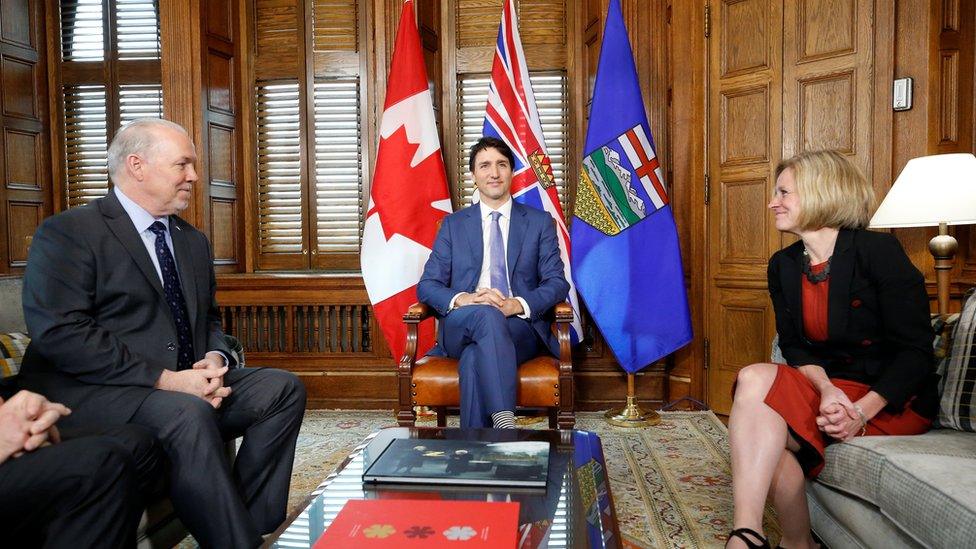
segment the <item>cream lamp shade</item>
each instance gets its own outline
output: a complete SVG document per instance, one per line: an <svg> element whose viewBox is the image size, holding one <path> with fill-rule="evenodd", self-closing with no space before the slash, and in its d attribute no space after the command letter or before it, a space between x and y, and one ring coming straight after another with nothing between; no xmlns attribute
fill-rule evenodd
<svg viewBox="0 0 976 549"><path fill-rule="evenodd" d="M871 220L869 226L875 228L916 227L937 226L943 223L949 225L976 224L976 157L972 154L943 154L914 158L907 163Z"/></svg>
<svg viewBox="0 0 976 549"><path fill-rule="evenodd" d="M958 246L956 239L948 233L948 225L976 224L976 157L972 154L944 154L916 158L909 161L875 213L869 225L874 228L916 227L939 226L939 234L929 241L929 249L934 259L938 296L938 312L942 315L948 315L950 291L949 276Z"/></svg>

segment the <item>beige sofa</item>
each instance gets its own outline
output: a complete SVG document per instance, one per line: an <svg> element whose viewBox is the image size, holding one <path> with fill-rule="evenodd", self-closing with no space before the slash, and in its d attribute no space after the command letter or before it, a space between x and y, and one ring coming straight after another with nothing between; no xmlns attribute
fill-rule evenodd
<svg viewBox="0 0 976 549"><path fill-rule="evenodd" d="M920 547L957 548L976 546L976 434L948 429L935 429L922 436L860 437L848 443L834 444L827 448L825 467L817 479L807 483L807 495L814 532L832 549Z"/></svg>

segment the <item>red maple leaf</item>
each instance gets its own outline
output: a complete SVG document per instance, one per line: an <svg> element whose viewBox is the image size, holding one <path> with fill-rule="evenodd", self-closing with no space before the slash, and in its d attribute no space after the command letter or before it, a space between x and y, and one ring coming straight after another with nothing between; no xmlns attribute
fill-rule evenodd
<svg viewBox="0 0 976 549"><path fill-rule="evenodd" d="M405 127L399 127L389 138L381 139L371 193L374 204L368 215L378 211L382 224L385 238L389 241L396 232L431 249L436 235L436 222L447 214L443 211L432 207L433 202L449 198L443 161L439 150L426 158L416 166L410 167L410 162L420 145L408 142Z"/></svg>

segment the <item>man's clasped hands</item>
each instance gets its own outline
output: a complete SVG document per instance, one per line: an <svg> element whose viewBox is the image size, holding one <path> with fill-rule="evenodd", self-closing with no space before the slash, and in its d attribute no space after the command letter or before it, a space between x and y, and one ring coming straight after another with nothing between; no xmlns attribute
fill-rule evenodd
<svg viewBox="0 0 976 549"><path fill-rule="evenodd" d="M497 308L507 317L524 313L524 309L520 300L513 298L507 298L498 290L494 288L480 288L472 293L463 293L459 295L455 303L457 307L480 304L493 306Z"/></svg>

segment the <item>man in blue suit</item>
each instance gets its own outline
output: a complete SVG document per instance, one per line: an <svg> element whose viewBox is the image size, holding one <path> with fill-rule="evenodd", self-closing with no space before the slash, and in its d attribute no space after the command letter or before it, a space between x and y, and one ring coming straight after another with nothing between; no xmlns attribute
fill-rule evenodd
<svg viewBox="0 0 976 549"><path fill-rule="evenodd" d="M485 136L472 147L469 158L471 176L480 194L480 202L444 218L417 289L418 299L433 308L440 319L438 344L430 353L459 359L461 427L513 428L518 364L535 356L544 348L558 356L558 342L546 317L552 307L566 299L569 289L559 251L554 223L549 213L513 202L511 194L514 158L509 146L497 139Z"/></svg>

